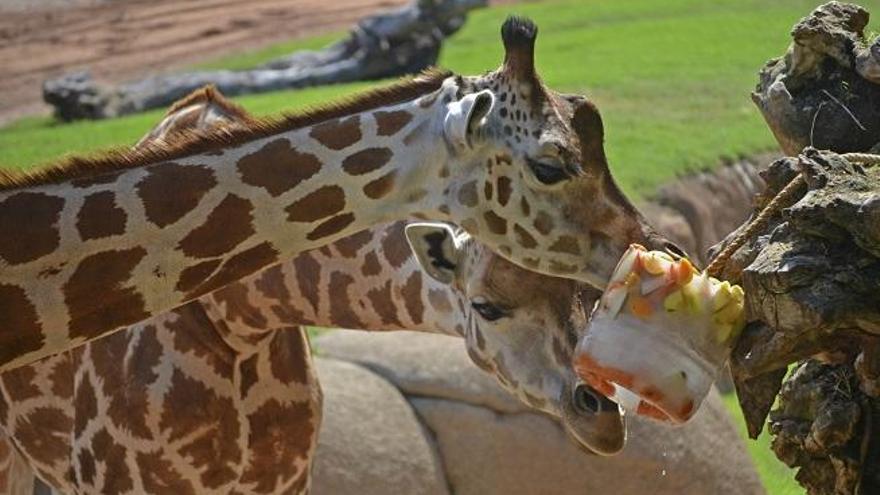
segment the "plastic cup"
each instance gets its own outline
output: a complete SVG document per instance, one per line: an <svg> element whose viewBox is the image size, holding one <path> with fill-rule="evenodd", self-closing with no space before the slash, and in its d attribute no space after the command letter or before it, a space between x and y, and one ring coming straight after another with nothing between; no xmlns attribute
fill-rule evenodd
<svg viewBox="0 0 880 495"><path fill-rule="evenodd" d="M605 291L593 310L588 331L578 344L574 359L575 370L584 381L627 409L640 415L675 424L685 423L696 411L728 359L732 348L745 323L742 288L699 273L687 259L676 260L665 253L647 250L636 244L630 246L619 262Z"/></svg>

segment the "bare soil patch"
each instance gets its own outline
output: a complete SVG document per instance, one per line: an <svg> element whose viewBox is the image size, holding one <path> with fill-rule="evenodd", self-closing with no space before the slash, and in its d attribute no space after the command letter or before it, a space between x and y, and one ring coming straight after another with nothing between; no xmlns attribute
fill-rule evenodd
<svg viewBox="0 0 880 495"><path fill-rule="evenodd" d="M0 124L27 114L48 113L49 107L42 103L41 86L45 79L72 70L89 67L97 80L118 82L148 74L173 70L204 59L261 47L284 40L347 29L360 18L375 11L404 4L407 0L203 0L197 2L177 0L118 0L110 2L74 1L61 8L59 0L32 0L26 9L15 1L0 7L0 91Z"/></svg>

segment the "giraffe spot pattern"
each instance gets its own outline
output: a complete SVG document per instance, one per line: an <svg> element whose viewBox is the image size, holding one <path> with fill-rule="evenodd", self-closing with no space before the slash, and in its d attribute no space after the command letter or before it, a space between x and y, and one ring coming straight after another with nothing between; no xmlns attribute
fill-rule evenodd
<svg viewBox="0 0 880 495"><path fill-rule="evenodd" d="M360 128L360 117L356 115L342 120L336 119L316 125L310 130L310 136L329 149L337 150L341 150L361 140L362 136Z"/></svg>
<svg viewBox="0 0 880 495"><path fill-rule="evenodd" d="M197 297L217 289L253 273L277 261L278 253L269 242L263 242L234 255L227 260L214 275L189 293L189 297Z"/></svg>
<svg viewBox="0 0 880 495"><path fill-rule="evenodd" d="M78 484L84 484L93 486L95 481L95 477L97 473L94 457L90 449L84 447L77 456L77 466L73 469L76 475Z"/></svg>
<svg viewBox="0 0 880 495"><path fill-rule="evenodd" d="M261 276L253 283L254 287L268 300L273 302L270 307L271 311L280 319L284 321L295 322L303 322L307 321L304 314L293 303L293 299L286 282L285 278L285 274L281 266L277 266L263 271Z"/></svg>
<svg viewBox="0 0 880 495"><path fill-rule="evenodd" d="M302 356L309 356L309 350L303 332L299 331L294 327L281 331L275 332L269 345L270 347L269 358L272 375L284 384L308 384L307 368L302 364Z"/></svg>
<svg viewBox="0 0 880 495"><path fill-rule="evenodd" d="M378 255L374 252L370 252L365 255L364 262L361 271L364 276L369 276L378 275L381 271L381 263L379 262Z"/></svg>
<svg viewBox="0 0 880 495"><path fill-rule="evenodd" d="M549 247L550 251L570 254L575 255L580 255L581 253L578 240L572 236L562 235Z"/></svg>
<svg viewBox="0 0 880 495"><path fill-rule="evenodd" d="M267 329L268 321L261 308L254 306L249 297L249 288L246 284L240 282L227 285L212 293L209 297L215 302L216 306L224 308L224 319L228 323L232 324L239 323L251 329Z"/></svg>
<svg viewBox="0 0 880 495"><path fill-rule="evenodd" d="M352 258L356 256L359 250L370 242L373 238L373 233L369 230L364 230L341 239L335 242L334 245L342 256L346 258Z"/></svg>
<svg viewBox="0 0 880 495"><path fill-rule="evenodd" d="M140 338L133 342L135 334L131 332L119 332L109 335L101 341L101 345L91 346L90 350L95 371L105 397L111 397L106 413L116 427L136 437L148 439L152 436L151 431L146 422L149 407L148 386L159 377L153 369L158 365L163 349L157 340L154 332L140 332Z"/></svg>
<svg viewBox="0 0 880 495"><path fill-rule="evenodd" d="M382 136L392 136L398 132L412 120L413 115L408 112L401 110L388 112L384 111L378 111L373 114L377 125L377 135Z"/></svg>
<svg viewBox="0 0 880 495"><path fill-rule="evenodd" d="M74 408L76 412L73 432L75 437L81 437L91 419L98 417L98 408L96 391L92 383L92 379L88 373L83 373L82 378L76 386L74 401Z"/></svg>
<svg viewBox="0 0 880 495"><path fill-rule="evenodd" d="M42 193L28 192L21 192L8 197L0 203L0 230L5 238L0 244L0 256L11 265L19 264L35 260L53 252L58 248L60 236L57 224L65 202L62 198Z"/></svg>
<svg viewBox="0 0 880 495"><path fill-rule="evenodd" d="M465 206L472 207L476 206L478 204L479 200L477 193L476 181L472 181L463 185L458 191L457 196L459 203Z"/></svg>
<svg viewBox="0 0 880 495"><path fill-rule="evenodd" d="M422 275L420 271L414 271L407 280L402 289L402 294L406 309L412 322L417 325L423 323L424 307L422 299Z"/></svg>
<svg viewBox="0 0 880 495"><path fill-rule="evenodd" d="M525 196L522 196L520 201L521 207L522 212L524 217L529 217L531 212L531 208L529 203Z"/></svg>
<svg viewBox="0 0 880 495"><path fill-rule="evenodd" d="M340 233L347 228L350 224L354 222L355 218L353 213L345 213L331 218L320 224L313 230L307 234L307 239L314 241L326 237Z"/></svg>
<svg viewBox="0 0 880 495"><path fill-rule="evenodd" d="M328 292L331 294L345 294L345 297L336 297L330 298L330 317L334 326L351 329L362 328L364 325L357 316L348 303L348 287L355 283L354 278L345 273L333 272L330 277Z"/></svg>
<svg viewBox="0 0 880 495"><path fill-rule="evenodd" d="M173 337L173 346L175 350L201 362L211 367L216 374L221 377L227 377L232 376L235 356L232 350L223 339L221 330L226 328L218 328L220 322L215 323L207 314L201 303L194 301L178 308L173 311L175 318L166 319L165 327ZM226 307L227 314L231 311Z"/></svg>
<svg viewBox="0 0 880 495"><path fill-rule="evenodd" d="M314 222L331 216L340 212L345 208L346 202L344 190L339 185L327 185L319 188L298 200L285 209L288 214L288 220L294 222Z"/></svg>
<svg viewBox="0 0 880 495"><path fill-rule="evenodd" d="M184 293L188 293L201 283L205 281L218 268L223 261L219 259L215 259L201 262L197 264L189 266L182 270L175 288Z"/></svg>
<svg viewBox="0 0 880 495"><path fill-rule="evenodd" d="M508 177L504 176L499 176L497 180L498 201L501 206L506 206L509 202L512 190L511 181Z"/></svg>
<svg viewBox="0 0 880 495"><path fill-rule="evenodd" d="M389 279L381 287L372 289L367 292L367 296L373 309L380 318L383 325L392 325L394 328L403 326L397 316L397 309L393 302L392 291L392 284Z"/></svg>
<svg viewBox="0 0 880 495"><path fill-rule="evenodd" d="M536 215L534 220L533 225L536 230L543 235L547 235L553 230L554 224L552 217L544 211L539 211Z"/></svg>
<svg viewBox="0 0 880 495"><path fill-rule="evenodd" d="M6 326L14 331L0 333L0 363L4 364L21 355L41 349L44 342L44 337L35 306L32 301L28 298L24 289L17 286L6 284L0 284L0 317Z"/></svg>
<svg viewBox="0 0 880 495"><path fill-rule="evenodd" d="M174 369L170 381L170 388L165 396L166 406L160 415L159 426L171 443L186 438L186 442L178 452L187 459L200 474L200 480L208 488L216 488L239 478L235 467L242 453L237 442L226 440L238 437L240 428L237 416L237 410L230 398L219 396L205 385L197 380L185 375L178 369ZM188 411L180 415L179 411Z"/></svg>
<svg viewBox="0 0 880 495"><path fill-rule="evenodd" d="M103 191L86 196L77 216L76 226L83 240L95 239L117 235L124 233L127 219L126 212L115 204L115 194L110 191Z"/></svg>
<svg viewBox="0 0 880 495"><path fill-rule="evenodd" d="M278 473L286 473L291 471L290 466L303 459L309 448L316 433L312 420L312 412L309 403L282 403L274 398L265 402L255 411L247 417L251 432L249 436L248 448L254 453L241 476L241 484L253 484L252 490L256 493L272 493L279 482L285 483L291 480L279 479Z"/></svg>
<svg viewBox="0 0 880 495"><path fill-rule="evenodd" d="M308 301L315 313L317 313L319 306L319 298L320 294L318 285L320 282L320 265L310 254L306 253L295 258L293 262L297 284L301 295Z"/></svg>
<svg viewBox="0 0 880 495"><path fill-rule="evenodd" d="M389 148L383 148L374 147L364 149L353 154L345 158L342 163L343 170L350 175L356 176L366 174L378 169L387 164L393 154Z"/></svg>
<svg viewBox="0 0 880 495"><path fill-rule="evenodd" d="M185 237L181 240L178 246L188 257L203 258L220 256L231 251L237 246L254 234L252 211L253 207L250 201L234 195L229 194L211 211L203 224L195 228Z"/></svg>
<svg viewBox="0 0 880 495"><path fill-rule="evenodd" d="M148 175L141 180L136 186L137 193L143 203L146 218L160 228L174 223L196 207L207 192L216 186L217 182L212 170L204 166L195 165L185 166L171 162L167 162L147 167Z"/></svg>
<svg viewBox="0 0 880 495"><path fill-rule="evenodd" d="M392 268L398 269L411 257L411 251L405 237L405 222L397 222L386 230L382 242L382 253Z"/></svg>
<svg viewBox="0 0 880 495"><path fill-rule="evenodd" d="M145 492L150 493L172 493L178 495L188 495L197 493L191 483L180 474L169 460L162 457L162 451L154 452L135 452L136 462L139 469Z"/></svg>
<svg viewBox="0 0 880 495"><path fill-rule="evenodd" d="M396 171L392 171L387 174L372 181L365 185L363 189L366 196L371 199L380 199L386 196L392 191L395 181Z"/></svg>
<svg viewBox="0 0 880 495"><path fill-rule="evenodd" d="M321 169L322 163L315 155L299 151L290 145L290 141L283 138L271 142L265 145L259 150L241 158L237 165L242 181L246 184L265 189L271 196L276 197L294 188L317 173Z"/></svg>
<svg viewBox="0 0 880 495"><path fill-rule="evenodd" d="M115 441L105 428L95 434L92 444L95 460L104 465L104 484L100 489L101 494L116 495L126 493L133 489L133 483L129 469L126 463L126 449Z"/></svg>
<svg viewBox="0 0 880 495"><path fill-rule="evenodd" d="M48 406L40 406L35 408L26 415L17 419L14 428L16 441L27 448L30 455L49 465L63 462L67 455L65 451L57 448L57 438L68 435L72 426L72 419L61 410L57 408Z"/></svg>
<svg viewBox="0 0 880 495"><path fill-rule="evenodd" d="M134 287L123 285L130 279L132 271L147 254L146 248L136 247L130 249L105 251L94 254L82 260L62 288L64 299L70 313L69 332L71 337L93 337L105 331L130 324L145 319L150 315L145 311L143 296ZM94 294L112 294L112 298L95 298Z"/></svg>
<svg viewBox="0 0 880 495"><path fill-rule="evenodd" d="M514 230L518 243L522 246L529 249L535 248L538 244L537 242L531 234L518 224L514 224Z"/></svg>
<svg viewBox="0 0 880 495"><path fill-rule="evenodd" d="M505 219L499 216L493 211L486 211L483 216L490 232L500 235L505 235L507 232L507 223Z"/></svg>

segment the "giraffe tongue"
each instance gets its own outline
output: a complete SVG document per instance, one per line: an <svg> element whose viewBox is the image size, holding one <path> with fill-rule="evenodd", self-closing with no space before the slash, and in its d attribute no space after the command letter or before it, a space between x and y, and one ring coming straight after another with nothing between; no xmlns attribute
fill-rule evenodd
<svg viewBox="0 0 880 495"><path fill-rule="evenodd" d="M674 260L664 253L650 251L633 244L622 257L602 297L591 315L589 328L578 344L574 360L575 370L584 381L635 413L670 423L683 423L691 417L708 392L709 388L726 361L737 336L744 325L743 293L740 288L698 273L687 260Z"/></svg>

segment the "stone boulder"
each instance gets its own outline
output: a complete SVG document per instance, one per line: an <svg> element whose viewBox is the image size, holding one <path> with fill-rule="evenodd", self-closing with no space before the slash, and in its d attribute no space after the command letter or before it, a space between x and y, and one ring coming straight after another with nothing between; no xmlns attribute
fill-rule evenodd
<svg viewBox="0 0 880 495"><path fill-rule="evenodd" d="M380 376L359 365L337 360L317 358L315 362L324 393L323 418L319 436L319 444L313 466L312 495L356 494L361 495L386 495L392 488L394 493L436 495L449 495L439 455L431 435L425 430L409 403L395 386Z"/></svg>
<svg viewBox="0 0 880 495"><path fill-rule="evenodd" d="M760 494L765 493L742 442L731 423L717 393L712 393L694 420L679 429L631 417L629 443L621 455L606 458L585 453L572 442L554 419L535 411L506 394L494 380L470 363L461 340L445 336L400 332L381 334L338 330L315 338L321 382L325 393L325 411L314 475L315 494L322 495L328 474L344 470L351 480L375 479L374 471L385 472L403 466L383 455L388 446L387 428L413 429L412 420L421 424L439 458L450 493L491 495L496 494L607 493L610 489L617 494ZM397 388L416 414L394 413L367 393L360 382L335 375L336 371L324 365L328 359L347 361L372 372ZM335 396L360 400L372 405L368 413L351 413L345 408L327 407ZM364 449L364 455L351 456L330 458L326 453L350 448ZM386 482L384 493L431 493L427 489L410 492ZM357 491L340 490L331 493L373 493L362 491L364 483L357 483ZM414 452L421 452L423 441L413 443ZM407 447L397 444L392 451L406 451ZM433 478L427 477L424 486L433 486Z"/></svg>

